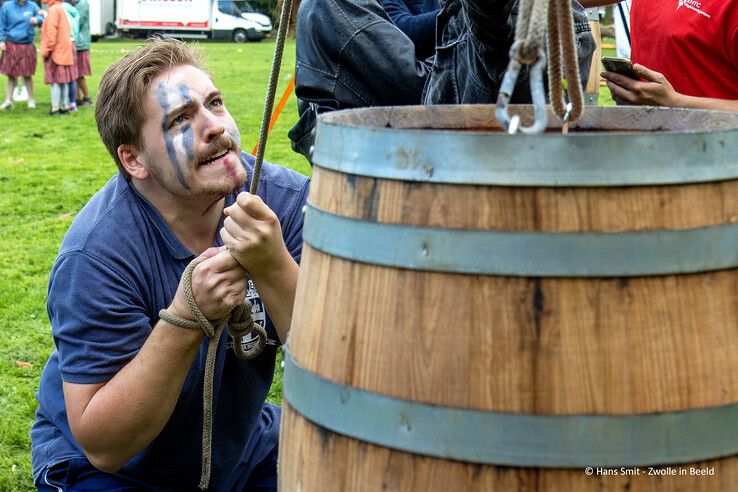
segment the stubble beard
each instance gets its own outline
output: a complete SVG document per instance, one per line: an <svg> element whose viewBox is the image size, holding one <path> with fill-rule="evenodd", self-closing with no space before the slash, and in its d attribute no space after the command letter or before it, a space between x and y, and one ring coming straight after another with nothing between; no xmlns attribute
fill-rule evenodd
<svg viewBox="0 0 738 492"><path fill-rule="evenodd" d="M192 180L193 173L189 173L185 178L190 188L185 188L175 179L165 177L158 170L150 169L149 171L152 178L158 185L171 195L177 199L198 202L219 199L231 193L236 192L245 185L247 177L245 170L241 171L228 172L225 164L210 164L213 166L218 166L222 168L222 175L216 178L212 178L206 182ZM236 163L230 163L233 169L243 169L240 160Z"/></svg>
<svg viewBox="0 0 738 492"><path fill-rule="evenodd" d="M196 154L194 160L187 163L188 173L184 176L185 186L178 180L169 178L155 166L149 167L149 172L153 180L175 198L190 201L211 201L219 199L242 188L246 182L247 174L240 160L240 135L236 132L228 131L214 142L207 151ZM200 170L202 162L225 151L229 151L230 159L225 163L212 163L207 165L222 168L221 176L212 178L206 182L193 180L194 175Z"/></svg>

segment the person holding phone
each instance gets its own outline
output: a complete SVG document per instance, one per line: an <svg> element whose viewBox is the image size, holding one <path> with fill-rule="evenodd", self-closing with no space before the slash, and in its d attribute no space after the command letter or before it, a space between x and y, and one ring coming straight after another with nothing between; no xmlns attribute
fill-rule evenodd
<svg viewBox="0 0 738 492"><path fill-rule="evenodd" d="M603 75L616 101L625 104L664 106L731 111L738 111L738 0L633 0L631 11L631 32L633 71L637 79L607 70ZM589 8L617 3L611 0L582 0L583 7Z"/></svg>

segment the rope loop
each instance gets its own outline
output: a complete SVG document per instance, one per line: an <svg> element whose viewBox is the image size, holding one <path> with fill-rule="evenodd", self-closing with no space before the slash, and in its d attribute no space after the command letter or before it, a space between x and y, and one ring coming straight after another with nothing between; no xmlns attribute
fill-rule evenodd
<svg viewBox="0 0 738 492"><path fill-rule="evenodd" d="M547 117L544 84L544 72L546 65L546 55L540 47L530 72L530 87L534 109L534 123L529 127L519 126L520 115L511 116L509 112L509 104L523 63L521 59L520 52L522 41L515 41L510 50L510 61L499 90L496 106L496 118L506 132L513 134L519 130L527 134L541 133L547 128Z"/></svg>
<svg viewBox="0 0 738 492"><path fill-rule="evenodd" d="M549 97L553 111L563 123L571 123L580 117L583 111L584 99L582 88L579 79L579 69L571 6L570 0L549 0L551 3L548 27L549 32L547 46L551 62L548 69L549 87ZM567 110L568 104L572 107ZM564 120L568 112L568 118Z"/></svg>
<svg viewBox="0 0 738 492"><path fill-rule="evenodd" d="M258 324L254 322L251 313L252 306L249 301L245 299L245 302L233 310L228 325L228 330L230 335L234 341L234 351L236 356L241 359L246 360L254 358L260 354L266 346L268 339L265 329ZM249 333L254 334L258 337L258 342L251 348L244 350L241 341Z"/></svg>
<svg viewBox="0 0 738 492"><path fill-rule="evenodd" d="M523 132L528 134L543 133L547 127L547 119L545 89L543 71L548 61L549 98L555 115L562 119L566 116L568 122L576 120L583 112L583 93L579 81L576 45L570 0L520 0L514 41L510 51L510 61L502 82L498 95L496 111L496 117L501 126L509 133ZM531 127L520 127L520 115L510 116L508 112L508 106L520 72L523 65L531 65L530 87L535 119ZM571 105L567 112L566 94ZM548 51L548 60L543 50L544 45Z"/></svg>

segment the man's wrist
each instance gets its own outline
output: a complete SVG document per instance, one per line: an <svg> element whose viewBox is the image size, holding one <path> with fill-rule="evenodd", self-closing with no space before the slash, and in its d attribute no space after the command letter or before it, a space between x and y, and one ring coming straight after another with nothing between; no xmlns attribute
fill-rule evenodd
<svg viewBox="0 0 738 492"><path fill-rule="evenodd" d="M172 315L180 318L192 321L196 321L196 317L188 307L179 302L175 299L166 310Z"/></svg>
<svg viewBox="0 0 738 492"><path fill-rule="evenodd" d="M679 93L675 91L668 99L664 106L680 108L687 108L691 107L690 104L690 96Z"/></svg>
<svg viewBox="0 0 738 492"><path fill-rule="evenodd" d="M278 282L285 274L295 268L296 263L287 249L283 248L281 252L271 261L263 262L263 268L256 270L248 270L250 276L252 280L255 278L263 282L270 282L274 281Z"/></svg>

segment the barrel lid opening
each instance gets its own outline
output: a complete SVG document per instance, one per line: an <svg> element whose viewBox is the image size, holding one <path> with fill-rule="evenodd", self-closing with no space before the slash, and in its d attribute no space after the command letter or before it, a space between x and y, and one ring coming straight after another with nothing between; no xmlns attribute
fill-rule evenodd
<svg viewBox="0 0 738 492"><path fill-rule="evenodd" d="M491 105L436 105L432 106L401 106L353 109L322 114L320 118L325 124L333 124L380 129L417 130L484 131L498 133L502 131L495 118L495 107ZM738 130L738 114L729 112L641 106L622 106L618 107L587 107L582 116L570 126L570 133L619 132L631 133L648 132L697 132ZM530 125L534 119L531 105L510 105L510 113L521 115L521 125ZM561 123L549 107L547 134L560 135Z"/></svg>

